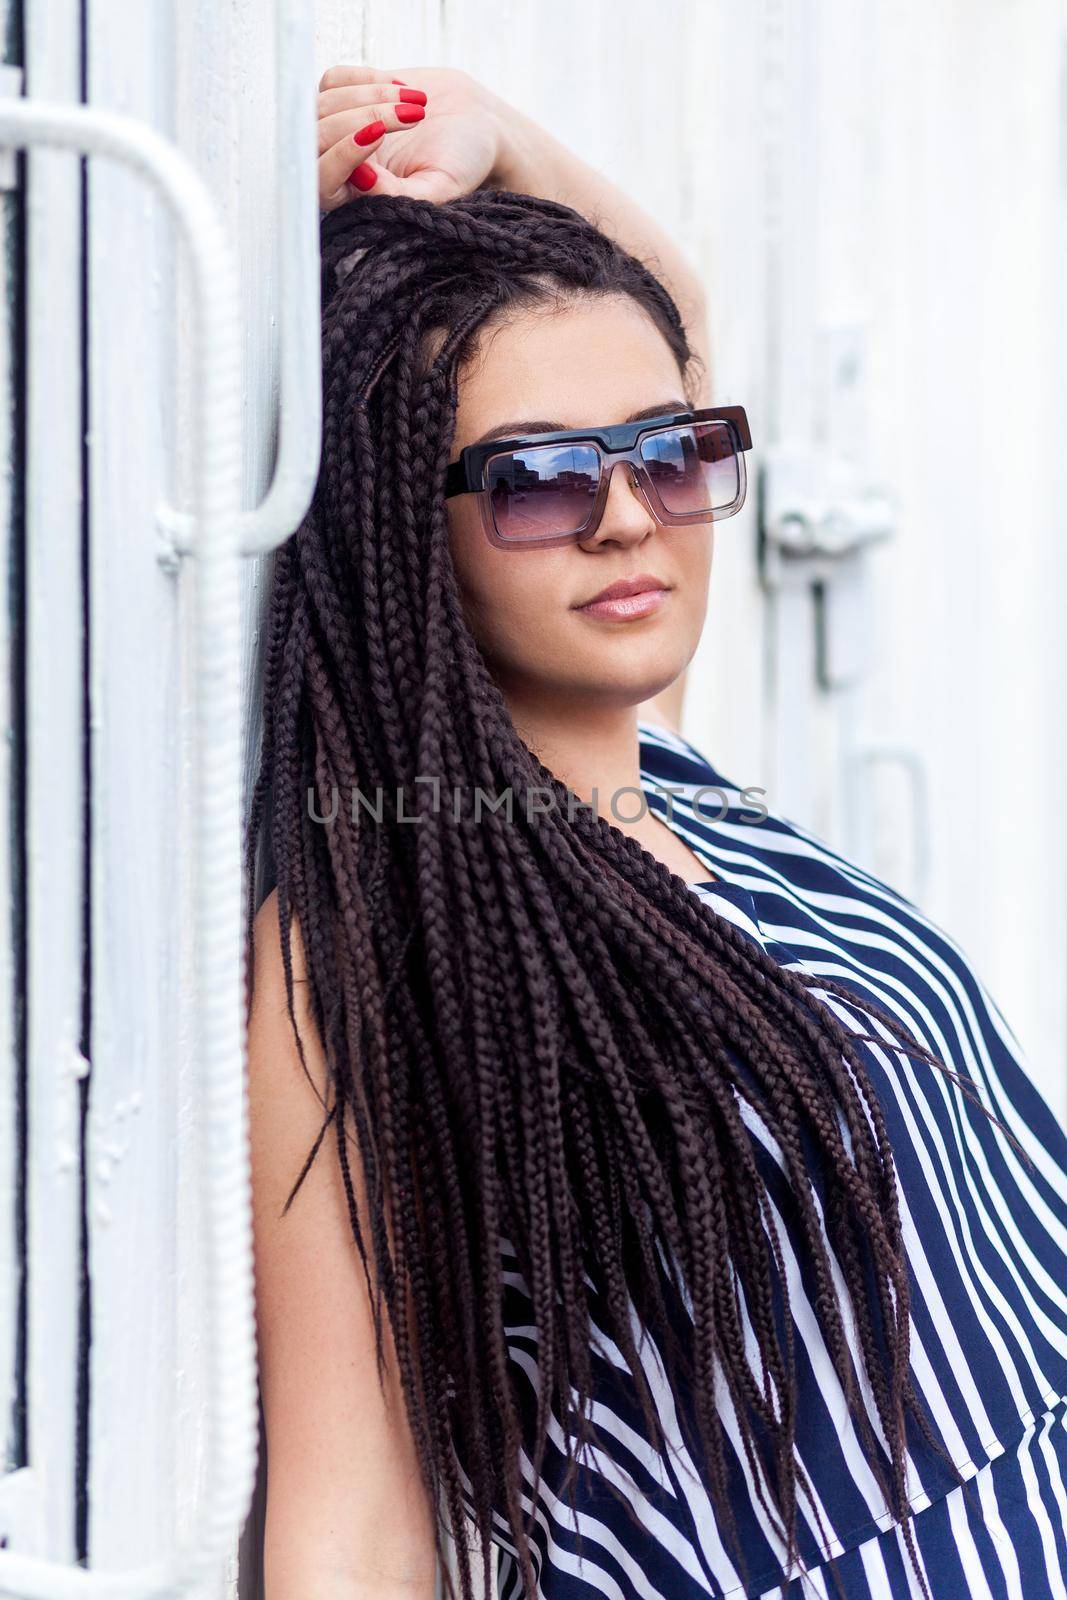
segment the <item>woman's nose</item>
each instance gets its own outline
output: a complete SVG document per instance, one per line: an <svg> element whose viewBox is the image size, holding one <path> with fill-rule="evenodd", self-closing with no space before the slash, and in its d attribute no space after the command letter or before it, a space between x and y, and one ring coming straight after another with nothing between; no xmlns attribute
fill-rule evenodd
<svg viewBox="0 0 1067 1600"><path fill-rule="evenodd" d="M656 521L646 499L633 463L619 460L609 466L608 490L600 523L591 537L599 541L623 537L636 538L645 535Z"/></svg>

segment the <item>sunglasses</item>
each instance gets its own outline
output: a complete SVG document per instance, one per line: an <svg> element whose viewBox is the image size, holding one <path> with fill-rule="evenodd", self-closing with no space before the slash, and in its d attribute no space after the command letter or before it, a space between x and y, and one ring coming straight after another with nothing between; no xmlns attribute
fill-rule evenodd
<svg viewBox="0 0 1067 1600"><path fill-rule="evenodd" d="M478 494L484 530L492 544L504 548L548 547L575 542L590 535L599 524L607 498L611 471L620 460L628 462L655 518L668 525L713 521L736 514L744 502L746 487L744 452L751 448L751 434L743 406L693 410L632 422L486 441L466 446L445 473L445 498L464 493Z"/></svg>

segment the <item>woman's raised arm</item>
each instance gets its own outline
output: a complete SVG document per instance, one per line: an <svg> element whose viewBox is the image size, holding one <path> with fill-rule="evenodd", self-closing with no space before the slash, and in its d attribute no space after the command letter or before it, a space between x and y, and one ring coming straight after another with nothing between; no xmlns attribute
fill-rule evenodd
<svg viewBox="0 0 1067 1600"><path fill-rule="evenodd" d="M594 222L601 231L650 267L673 296L686 328L688 340L700 364L694 402L698 407L712 404L710 374L710 342L705 291L701 279L670 232L622 188L603 175L541 125L503 101L499 109L498 154L488 182L499 187L542 196L573 207Z"/></svg>

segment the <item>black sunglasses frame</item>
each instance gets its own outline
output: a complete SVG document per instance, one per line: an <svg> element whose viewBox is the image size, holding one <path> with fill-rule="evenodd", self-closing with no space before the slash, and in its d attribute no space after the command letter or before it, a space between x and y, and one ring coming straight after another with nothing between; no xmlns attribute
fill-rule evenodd
<svg viewBox="0 0 1067 1600"><path fill-rule="evenodd" d="M448 465L445 477L445 499L464 493L479 494L484 531L495 546L509 549L569 544L589 535L599 524L607 497L611 470L618 461L630 462L649 505L657 519L669 525L720 520L739 511L746 495L746 472L743 452L753 448L746 412L742 406L695 409L617 424L494 439L464 447L456 461ZM500 535L493 518L488 483L488 467L494 457L537 446L547 446L569 442L594 443L601 458L600 480L588 521L580 528L565 534L521 539ZM645 437L687 422L714 421L726 423L733 434L738 463L739 493L729 507L692 514L667 512L651 481L639 449Z"/></svg>

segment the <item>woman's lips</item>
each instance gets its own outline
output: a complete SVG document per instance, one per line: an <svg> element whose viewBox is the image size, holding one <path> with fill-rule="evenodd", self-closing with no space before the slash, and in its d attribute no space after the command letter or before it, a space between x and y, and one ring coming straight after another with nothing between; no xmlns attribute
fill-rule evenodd
<svg viewBox="0 0 1067 1600"><path fill-rule="evenodd" d="M646 590L634 595L597 600L576 608L579 614L614 620L628 620L649 615L659 610L665 602L670 591L664 588Z"/></svg>

